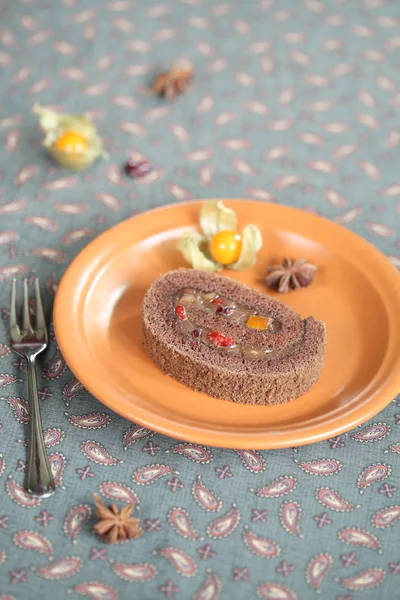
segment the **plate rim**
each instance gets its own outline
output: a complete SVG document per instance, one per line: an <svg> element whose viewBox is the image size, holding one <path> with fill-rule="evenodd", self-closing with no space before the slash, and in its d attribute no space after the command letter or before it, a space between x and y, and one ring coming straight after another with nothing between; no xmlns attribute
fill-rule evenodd
<svg viewBox="0 0 400 600"><path fill-rule="evenodd" d="M205 444L218 447L244 449L252 448L261 450L294 447L322 441L348 431L370 419L386 407L400 391L400 351L392 366L391 377L387 379L386 385L360 406L356 407L355 412L360 414L352 418L344 416L337 418L327 429L320 426L312 425L297 431L296 437L288 441L286 432L281 439L278 432L274 431L274 438L268 440L268 432L258 433L233 433L219 430L218 433L174 420L169 420L145 409L143 414L137 416L107 400L107 393L102 396L97 387L94 392L90 379L84 372L84 365L80 369L79 360L75 360L62 332L67 299L65 290L74 289L80 282L70 281L73 273L86 254L90 255L94 247L118 228L153 214L192 205L200 206L208 199L198 199L180 203L170 203L132 216L117 223L97 236L78 253L68 266L61 279L55 296L53 314L55 334L59 348L73 374L97 400L124 418L165 435L187 442ZM280 204L272 204L253 199L220 197L212 198L235 204L248 202L258 205L269 205L279 210L297 213L317 223L323 221L325 225L344 236L356 241L358 246L364 246L380 264L384 275L394 279L389 300L387 295L380 294L385 309L394 308L393 291L400 307L400 275L395 267L381 251L363 237L331 220L292 206ZM381 374L388 361L388 352L386 352L376 374L367 387ZM389 318L389 335L394 332ZM218 436L217 442L211 438ZM130 406L138 408L133 402ZM140 400L134 392L133 396ZM93 263L94 259L85 264Z"/></svg>

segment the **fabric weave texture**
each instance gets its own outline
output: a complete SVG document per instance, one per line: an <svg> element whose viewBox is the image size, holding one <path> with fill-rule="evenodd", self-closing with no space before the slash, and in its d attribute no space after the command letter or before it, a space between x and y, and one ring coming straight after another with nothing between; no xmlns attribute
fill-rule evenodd
<svg viewBox="0 0 400 600"><path fill-rule="evenodd" d="M56 494L48 500L31 500L23 492L27 431L26 372L18 356L9 350L8 317L10 278L41 277L46 311L50 314L57 283L71 260L95 236L121 220L154 207L195 198L240 197L291 205L325 216L365 237L400 267L399 204L400 9L398 1L382 0L58 0L0 1L0 407L0 598L22 600L86 597L96 600L230 599L307 600L319 596L327 600L395 600L400 597L399 502L400 407L396 399L374 419L354 431L308 447L262 452L199 448L142 429L112 413L82 388L59 355L52 329L50 347L40 361L39 384L48 451L59 476ZM41 146L41 136L32 107L36 103L74 113L88 112L94 118L111 156L78 175L56 167ZM137 497L144 535L138 540L109 547L93 534L95 492L108 504L114 496L119 507ZM191 90L170 103L148 92L154 74L180 59L190 59L196 72ZM153 171L137 181L124 175L122 168L129 155L148 159ZM138 485L145 468L150 484ZM316 475L329 465L330 475Z"/></svg>

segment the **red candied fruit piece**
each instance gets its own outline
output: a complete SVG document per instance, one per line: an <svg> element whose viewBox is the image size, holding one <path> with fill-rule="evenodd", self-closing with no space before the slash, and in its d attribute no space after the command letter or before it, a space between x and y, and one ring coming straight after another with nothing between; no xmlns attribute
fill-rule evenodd
<svg viewBox="0 0 400 600"><path fill-rule="evenodd" d="M191 334L194 338L198 338L200 337L200 333L201 333L199 329L194 329L191 333Z"/></svg>
<svg viewBox="0 0 400 600"><path fill-rule="evenodd" d="M208 340L216 347L222 347L227 348L236 346L234 339L216 330L211 330L207 335Z"/></svg>
<svg viewBox="0 0 400 600"><path fill-rule="evenodd" d="M125 166L125 171L127 175L133 178L138 178L142 177L152 170L152 166L150 162L143 160L136 162L129 158Z"/></svg>
<svg viewBox="0 0 400 600"><path fill-rule="evenodd" d="M181 304L178 304L175 308L175 313L180 320L185 320L188 318L187 315L185 307Z"/></svg>
<svg viewBox="0 0 400 600"><path fill-rule="evenodd" d="M219 305L223 305L223 301L222 298L218 297L215 298L211 300L211 303L214 304Z"/></svg>
<svg viewBox="0 0 400 600"><path fill-rule="evenodd" d="M224 314L228 316L232 314L234 310L233 307L229 306L226 307L220 306L219 305L216 311L216 314Z"/></svg>

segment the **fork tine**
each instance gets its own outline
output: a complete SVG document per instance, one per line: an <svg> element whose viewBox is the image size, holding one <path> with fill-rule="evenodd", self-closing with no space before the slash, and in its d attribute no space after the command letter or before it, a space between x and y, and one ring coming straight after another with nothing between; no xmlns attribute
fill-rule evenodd
<svg viewBox="0 0 400 600"><path fill-rule="evenodd" d="M9 323L10 329L10 336L12 341L15 336L13 335L15 331L19 337L20 332L17 320L16 303L16 279L13 279L11 286L10 309L10 319Z"/></svg>
<svg viewBox="0 0 400 600"><path fill-rule="evenodd" d="M23 314L23 330L25 331L32 330L30 319L29 308L28 284L27 279L26 278L25 280L24 278L24 293Z"/></svg>
<svg viewBox="0 0 400 600"><path fill-rule="evenodd" d="M46 335L46 326L43 308L40 291L39 280L37 277L35 280L36 304L36 332L41 331Z"/></svg>

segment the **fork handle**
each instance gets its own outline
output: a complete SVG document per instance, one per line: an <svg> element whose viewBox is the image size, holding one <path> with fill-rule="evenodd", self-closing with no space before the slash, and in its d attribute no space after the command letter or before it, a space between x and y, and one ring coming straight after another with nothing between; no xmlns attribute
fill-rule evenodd
<svg viewBox="0 0 400 600"><path fill-rule="evenodd" d="M49 462L47 456L45 445L41 418L40 411L35 364L35 357L28 357L27 362L28 388L28 395L30 416L29 421L29 439L28 462L27 489L30 494L37 497L47 497L54 493L55 489L55 485Z"/></svg>

